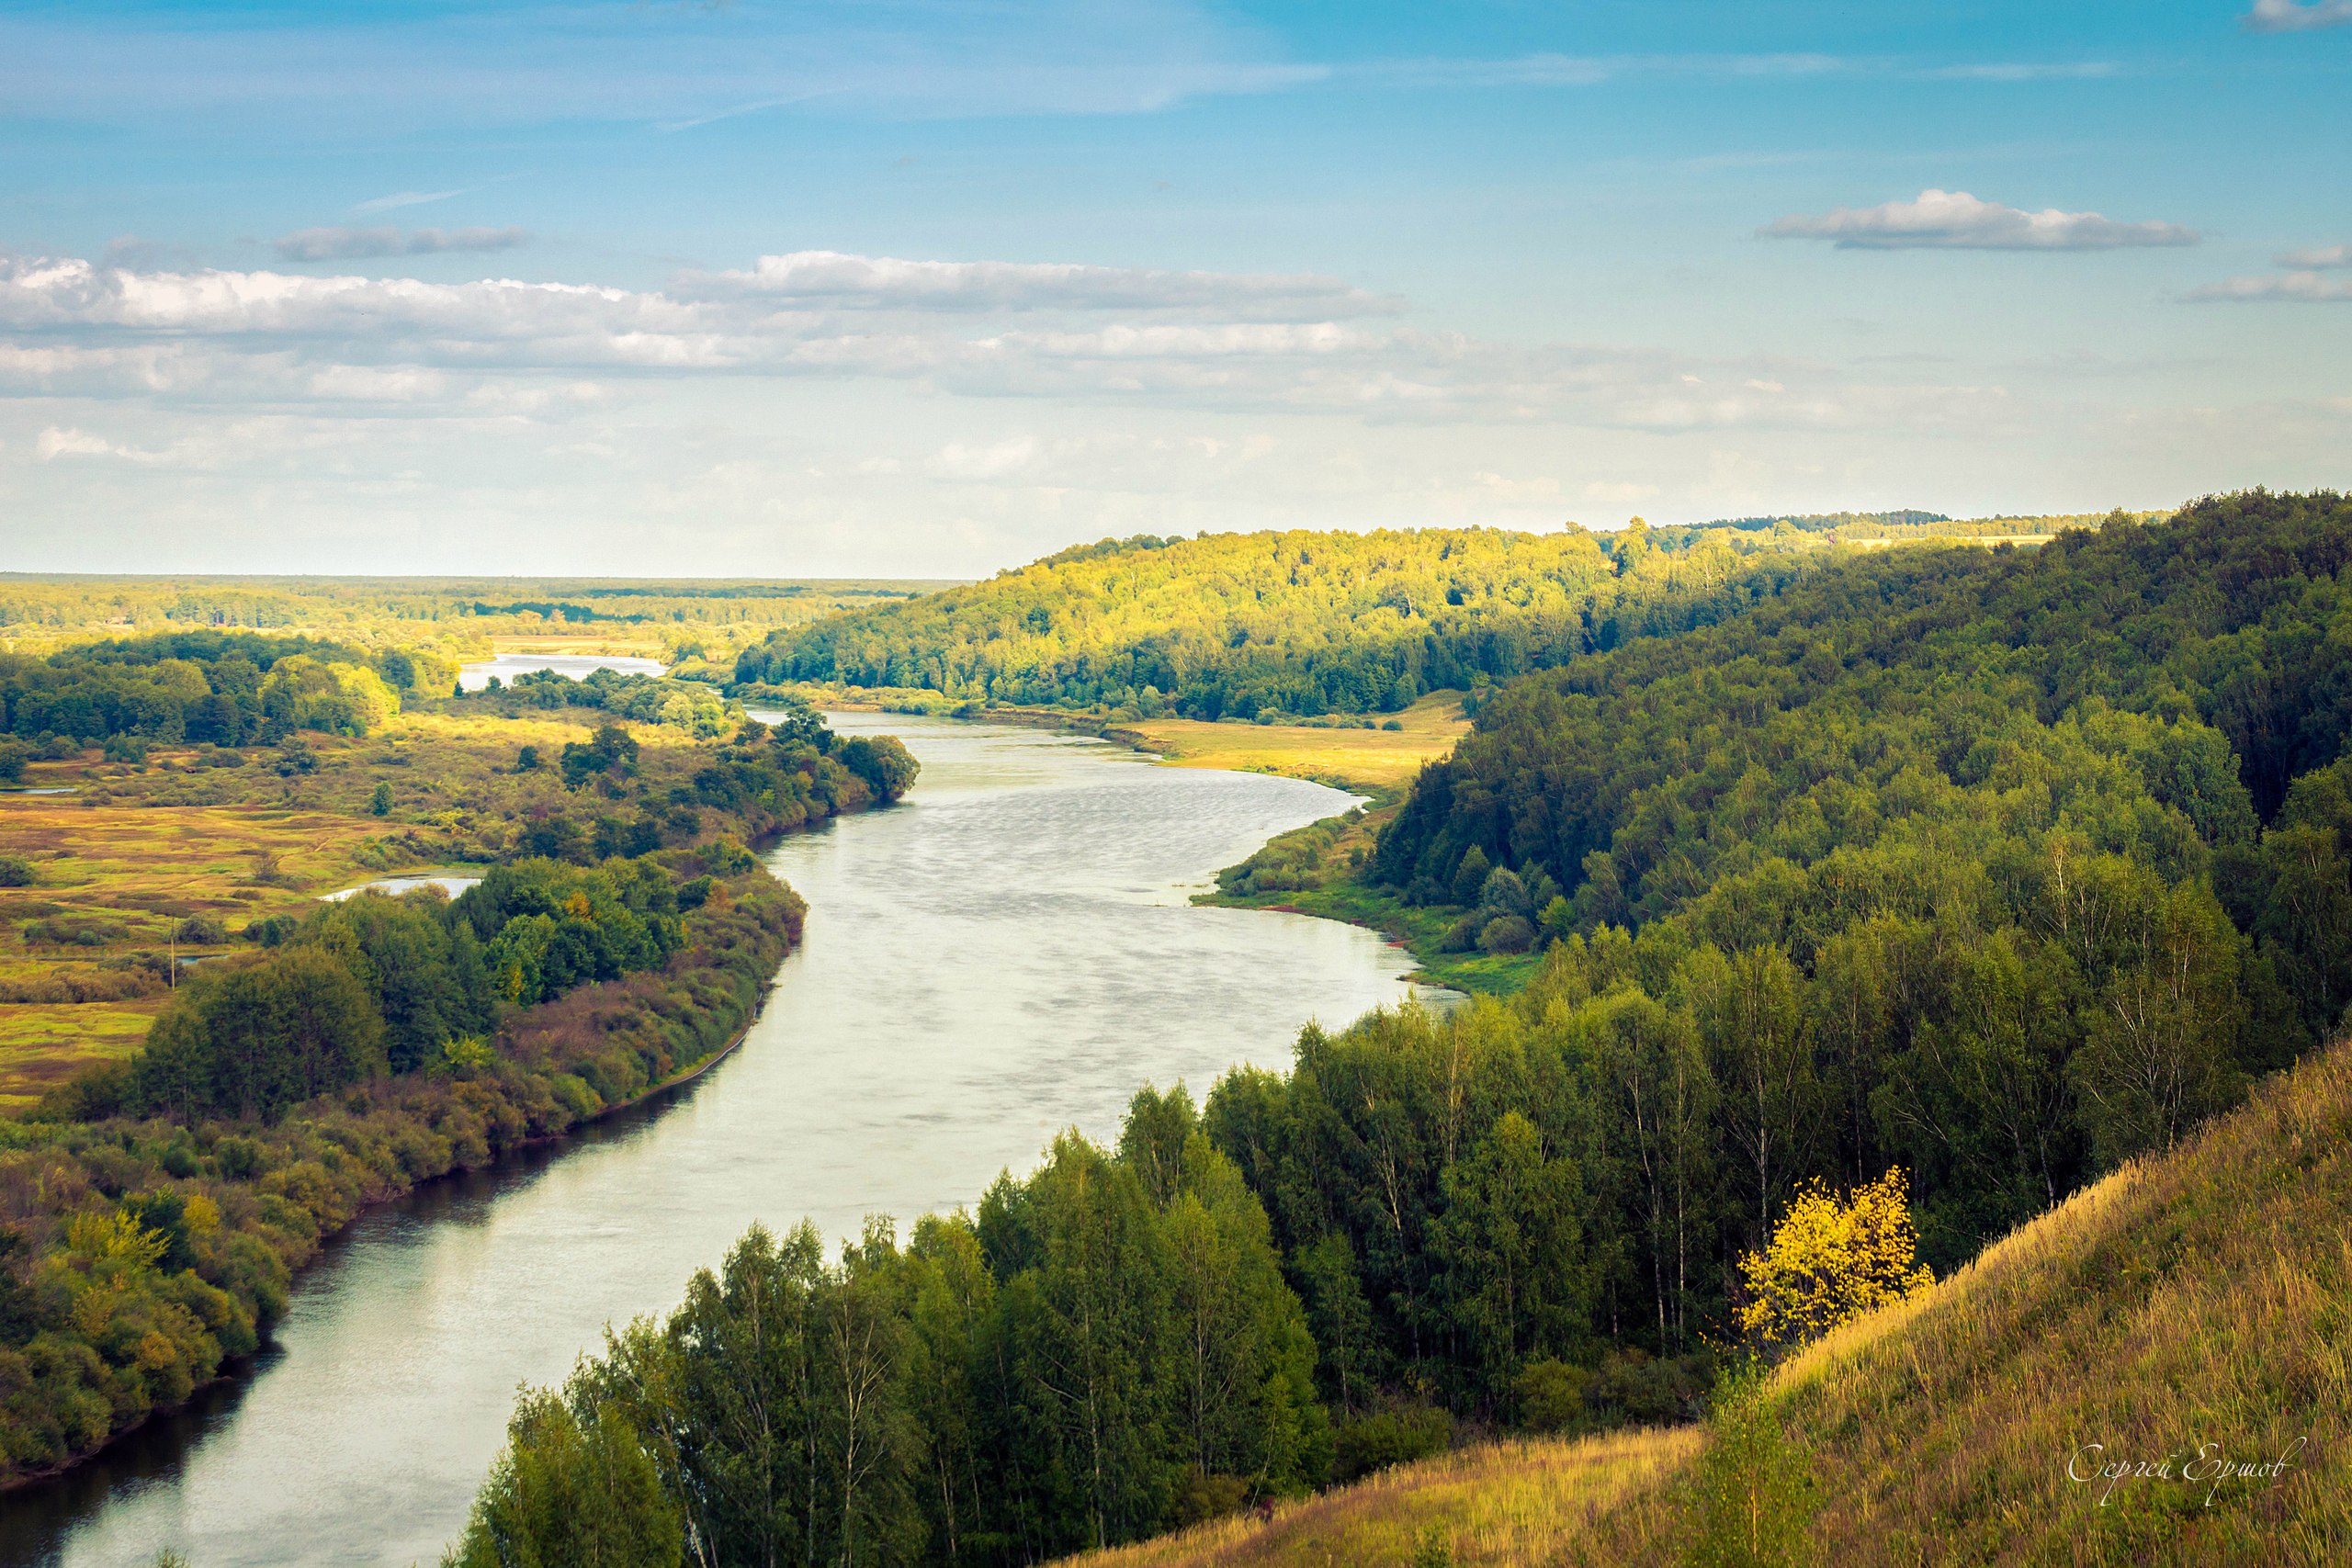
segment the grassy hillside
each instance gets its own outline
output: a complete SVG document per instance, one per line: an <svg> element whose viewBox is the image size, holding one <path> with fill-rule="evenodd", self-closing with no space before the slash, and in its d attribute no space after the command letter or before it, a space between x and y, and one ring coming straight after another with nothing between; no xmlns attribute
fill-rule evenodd
<svg viewBox="0 0 2352 1568"><path fill-rule="evenodd" d="M2338 1044L2264 1085L2249 1102L2174 1150L2131 1164L1999 1242L1927 1294L1850 1325L1781 1368L1773 1386L1786 1432L1808 1457L1820 1506L1808 1540L1816 1562L2318 1563L2352 1557L2352 1044ZM1676 1562L1690 1542L1689 1471L1707 1440L1701 1427L1471 1450L1277 1509L1270 1521L1231 1518L1131 1549L1074 1560L1095 1568L1240 1568L1244 1565L1405 1564L1434 1526L1460 1564ZM2274 1478L2217 1480L2206 1472L2215 1460L2254 1464L2290 1461ZM2103 1461L2170 1461L2171 1477L2098 1478Z"/></svg>

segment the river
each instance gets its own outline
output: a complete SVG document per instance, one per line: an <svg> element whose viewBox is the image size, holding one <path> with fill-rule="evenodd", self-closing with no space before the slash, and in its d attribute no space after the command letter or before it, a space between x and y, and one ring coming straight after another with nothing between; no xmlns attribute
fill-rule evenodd
<svg viewBox="0 0 2352 1568"><path fill-rule="evenodd" d="M780 1229L807 1215L832 1235L853 1234L867 1213L913 1214L974 1201L1000 1168L1028 1169L1054 1133L1070 1125L1107 1140L1137 1084L1183 1079L1200 1092L1234 1063L1283 1066L1305 1021L1337 1024L1406 994L1407 954L1366 931L1304 917L1189 907L1187 895L1273 834L1343 809L1348 797L1319 785L1272 776L1162 768L1103 742L1034 730L889 716L835 716L840 730L900 734L924 765L907 802L782 840L769 864L810 900L806 943L784 964L763 1014L735 1055L672 1096L500 1171L447 1180L360 1219L300 1279L275 1346L253 1369L58 1482L0 1499L0 1562L128 1568L175 1548L201 1568L266 1564L435 1564L500 1444L516 1383L557 1382L609 1323L662 1310L755 1219Z"/></svg>

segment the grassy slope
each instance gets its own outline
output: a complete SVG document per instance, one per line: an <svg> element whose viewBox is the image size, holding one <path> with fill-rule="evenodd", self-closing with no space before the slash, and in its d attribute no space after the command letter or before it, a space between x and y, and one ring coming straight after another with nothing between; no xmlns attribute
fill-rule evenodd
<svg viewBox="0 0 2352 1568"><path fill-rule="evenodd" d="M2251 1102L2168 1156L2137 1162L2008 1236L1922 1298L1853 1324L1789 1363L1777 1378L1789 1433L1810 1453L1822 1503L1810 1546L1815 1562L1860 1565L1948 1562L2301 1564L2352 1561L2352 1044L2338 1044L2263 1086ZM1679 1477L1702 1440L1688 1431L1500 1447L1422 1464L1280 1510L1270 1524L1227 1521L1087 1562L1185 1568L1250 1564L1403 1563L1425 1524L1446 1529L1460 1564L1674 1562L1686 1538ZM2277 1481L2180 1481L2203 1443L2236 1461L2292 1461ZM2103 1458L2171 1461L2175 1477L2120 1481L2101 1507L2098 1485L2068 1478Z"/></svg>

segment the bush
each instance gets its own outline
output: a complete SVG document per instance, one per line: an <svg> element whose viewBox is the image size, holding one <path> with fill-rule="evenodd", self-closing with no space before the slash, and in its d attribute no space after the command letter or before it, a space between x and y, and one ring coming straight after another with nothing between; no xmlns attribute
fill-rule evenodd
<svg viewBox="0 0 2352 1568"><path fill-rule="evenodd" d="M228 940L228 934L222 922L215 917L198 914L190 916L180 921L175 930L174 936L175 942L197 944L219 943Z"/></svg>
<svg viewBox="0 0 2352 1568"><path fill-rule="evenodd" d="M1476 943L1482 951L1489 954L1521 953L1526 952L1534 944L1534 929L1527 919L1518 915L1506 915L1488 920L1480 931Z"/></svg>
<svg viewBox="0 0 2352 1568"><path fill-rule="evenodd" d="M1775 1568L1805 1561L1805 1535L1815 1506L1815 1484L1806 1455L1787 1438L1777 1404L1767 1395L1768 1372L1762 1362L1752 1362L1724 1380L1711 1404L1709 1441L1696 1470L1700 1531L1686 1559L1695 1568Z"/></svg>
<svg viewBox="0 0 2352 1568"><path fill-rule="evenodd" d="M1380 728L1386 731L1401 731L1404 728L1400 719L1391 718L1381 724Z"/></svg>
<svg viewBox="0 0 2352 1568"><path fill-rule="evenodd" d="M1453 1442L1453 1416L1444 1409L1430 1405L1400 1405L1372 1412L1336 1426L1334 1480L1344 1482L1378 1471L1445 1452Z"/></svg>
<svg viewBox="0 0 2352 1568"><path fill-rule="evenodd" d="M1585 1415L1587 1391L1594 1378L1590 1370L1549 1358L1529 1363L1515 1381L1514 1391L1521 1428L1543 1432L1565 1430L1577 1424Z"/></svg>
<svg viewBox="0 0 2352 1568"><path fill-rule="evenodd" d="M16 855L0 855L0 887L21 887L34 885L38 879L37 870L32 862L24 857Z"/></svg>

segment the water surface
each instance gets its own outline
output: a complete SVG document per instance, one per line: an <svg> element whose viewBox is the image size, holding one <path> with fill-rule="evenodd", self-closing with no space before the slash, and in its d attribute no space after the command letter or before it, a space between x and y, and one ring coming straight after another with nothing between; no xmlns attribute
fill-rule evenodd
<svg viewBox="0 0 2352 1568"><path fill-rule="evenodd" d="M574 680L582 679L598 669L609 669L619 674L644 674L660 677L668 667L657 660L639 657L610 655L571 655L509 652L497 655L492 659L466 663L460 667L458 684L465 691L482 691L492 675L510 685L518 674L548 670Z"/></svg>
<svg viewBox="0 0 2352 1568"><path fill-rule="evenodd" d="M1289 915L1189 908L1187 894L1273 834L1343 809L1348 797L1316 784L1260 775L1159 768L1101 742L1032 731L893 716L840 716L838 728L900 733L925 765L908 802L783 841L770 863L811 902L805 946L785 964L763 1015L736 1055L670 1099L494 1173L438 1183L359 1221L300 1282L277 1346L257 1368L58 1483L0 1501L0 1561L85 1565L148 1564L166 1546L204 1568L286 1563L432 1564L456 1531L501 1438L516 1382L558 1381L608 1323L674 1306L687 1280L756 1219L781 1228L806 1215L839 1236L876 1211L905 1216L973 1201L1001 1168L1028 1168L1052 1134L1070 1124L1106 1139L1139 1082L1185 1080L1200 1091L1235 1062L1285 1065L1298 1026L1312 1018L1336 1024L1406 994L1407 955L1360 929Z"/></svg>

